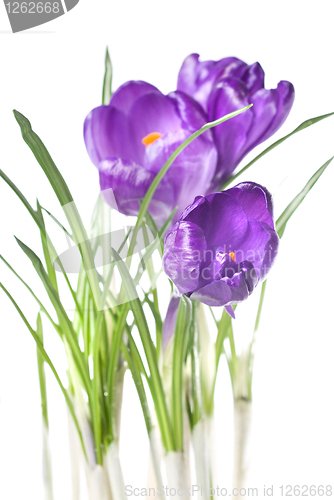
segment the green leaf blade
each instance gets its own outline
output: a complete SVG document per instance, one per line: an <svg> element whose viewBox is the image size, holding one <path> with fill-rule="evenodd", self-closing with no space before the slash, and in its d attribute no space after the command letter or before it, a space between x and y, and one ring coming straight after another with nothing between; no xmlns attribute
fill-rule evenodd
<svg viewBox="0 0 334 500"><path fill-rule="evenodd" d="M280 238L282 237L286 227L288 221L300 205L307 195L324 172L333 159L334 157L332 157L319 168L312 176L309 180L304 187L285 209L276 222L276 230Z"/></svg>
<svg viewBox="0 0 334 500"><path fill-rule="evenodd" d="M291 132L268 147L247 164L247 165L225 182L221 189L221 191L225 189L241 175L247 170L257 161L272 150L278 146L286 140L291 137L295 134L329 117L334 115L334 112L326 114L307 120L303 122L295 129Z"/></svg>
<svg viewBox="0 0 334 500"><path fill-rule="evenodd" d="M48 179L62 206L67 204L73 202L73 198L64 179L55 164L51 156L47 150L44 144L36 133L32 129L30 121L22 114L16 110L13 110L14 115L20 127L23 138L33 153Z"/></svg>
<svg viewBox="0 0 334 500"><path fill-rule="evenodd" d="M113 75L111 59L110 58L108 48L106 49L105 62L105 71L103 84L102 99L102 104L107 105L109 105L112 94L112 75Z"/></svg>
<svg viewBox="0 0 334 500"><path fill-rule="evenodd" d="M172 396L172 410L173 422L174 442L175 450L182 451L184 447L183 432L183 368L187 342L187 338L192 312L192 308L191 301L186 296L182 295L180 301L177 314L174 337L173 358Z"/></svg>

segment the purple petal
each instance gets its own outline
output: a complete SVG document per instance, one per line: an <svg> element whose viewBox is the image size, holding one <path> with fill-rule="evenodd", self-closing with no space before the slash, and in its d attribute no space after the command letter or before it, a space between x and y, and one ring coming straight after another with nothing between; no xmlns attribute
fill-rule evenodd
<svg viewBox="0 0 334 500"><path fill-rule="evenodd" d="M200 136L191 143L187 147L175 160L165 175L166 179L172 188L175 200L177 200L178 209L174 217L175 222L177 220L186 206L193 201L196 195L204 194L207 190L216 167L217 153L213 142L205 137ZM157 173L164 165L176 148L190 135L183 130L177 132L166 134L147 147L143 161L143 166L153 172Z"/></svg>
<svg viewBox="0 0 334 500"><path fill-rule="evenodd" d="M197 288L200 276L200 268L204 253L206 249L206 243L203 231L200 227L187 221L179 221L167 234L165 240L165 244L163 260L163 267L166 274L176 285L181 293L187 293Z"/></svg>
<svg viewBox="0 0 334 500"><path fill-rule="evenodd" d="M213 128L213 134L218 153L218 162L215 177L212 183L211 189L215 189L220 188L224 181L233 171L240 160L240 152L247 148L248 134L251 129L253 121L253 113L250 109L220 125ZM215 120L220 118L227 114L242 108L249 104L249 100L248 91L245 84L240 79L228 78L218 84L211 93L208 105L209 120Z"/></svg>
<svg viewBox="0 0 334 500"><path fill-rule="evenodd" d="M100 161L105 159L110 156L117 156L132 159L133 153L127 123L125 115L116 109L109 106L101 106L92 110L87 117L84 124L84 138L87 150L90 157L95 166L98 167Z"/></svg>
<svg viewBox="0 0 334 500"><path fill-rule="evenodd" d="M196 101L200 103L205 111L207 108L207 102L213 86L217 80L230 76L236 76L240 77L247 67L244 62L234 57L225 58L218 61L213 61L209 60L200 62L198 54L191 54L186 58L181 67L178 78L177 89L182 91L193 97Z"/></svg>
<svg viewBox="0 0 334 500"><path fill-rule="evenodd" d="M240 184L229 190L201 197L196 197L195 201L185 209L180 220L168 233L165 244L164 265L165 272L175 283L181 293L188 293L191 299L200 301L212 306L229 306L244 300L252 293L259 280L265 277L273 264L277 254L279 239L273 227L271 196L266 189L257 184L248 182Z"/></svg>
<svg viewBox="0 0 334 500"><path fill-rule="evenodd" d="M138 98L146 94L156 94L161 95L161 92L157 88L150 84L142 81L128 81L118 88L118 89L113 95L109 106L116 108L125 114L128 115L133 104Z"/></svg>
<svg viewBox="0 0 334 500"><path fill-rule="evenodd" d="M181 121L181 126L186 130L193 132L197 130L201 127L208 122L208 118L206 114L203 109L198 102L183 92L176 91L168 94L167 98L174 104L176 113L177 113ZM212 139L211 131L210 130L208 136Z"/></svg>
<svg viewBox="0 0 334 500"><path fill-rule="evenodd" d="M242 79L251 95L264 87L264 79L265 75L263 70L260 64L257 62L247 68L241 79Z"/></svg>
<svg viewBox="0 0 334 500"><path fill-rule="evenodd" d="M268 232L269 237L264 249L264 256L261 267L260 272L260 279L263 280L267 275L275 261L277 256L279 244L279 238L275 230L263 223L262 224L263 228Z"/></svg>
<svg viewBox="0 0 334 500"><path fill-rule="evenodd" d="M281 81L278 85L276 90L277 96L277 110L276 115L270 125L261 139L261 142L265 141L266 139L270 137L282 126L291 110L294 101L295 95L294 87L290 82L286 81Z"/></svg>
<svg viewBox="0 0 334 500"><path fill-rule="evenodd" d="M279 241L278 237L274 229L266 223L259 222L255 220L250 220L249 223L248 230L242 243L239 247L235 249L235 257L237 262L246 260L252 263L260 279L263 279L268 273L273 264L277 254Z"/></svg>
<svg viewBox="0 0 334 500"><path fill-rule="evenodd" d="M236 249L243 239L248 227L248 220L246 215L240 204L226 192L219 192L205 197L203 201L201 200L196 201L196 205L188 207L187 212L181 215L183 219L197 225L203 229L207 243L209 248L218 247L222 247L227 254Z"/></svg>
<svg viewBox="0 0 334 500"><path fill-rule="evenodd" d="M245 267L235 274L232 278L226 277L219 280L216 280L192 293L190 297L193 300L198 300L210 306L218 306L233 305L246 299L252 292L258 281L258 278L250 263L244 263Z"/></svg>
<svg viewBox="0 0 334 500"><path fill-rule="evenodd" d="M240 160L253 148L270 137L279 129L286 119L291 109L294 99L294 87L288 82L281 82L278 84L277 89L268 90L262 89L253 95L250 100L253 104L251 110L254 116L252 128L249 132L247 140L247 144L243 151L240 152Z"/></svg>
<svg viewBox="0 0 334 500"><path fill-rule="evenodd" d="M198 214L202 214L202 222L205 222L205 217L207 217L210 212L210 208L208 203L205 197L198 195L200 196L196 196L192 204L189 204L184 210L180 217L180 220L186 220L187 217L189 213L190 213L196 208L198 212ZM196 220L197 220L199 226L201 226L199 219L201 219L199 215ZM201 206L201 204L205 206L201 208L197 208Z"/></svg>
<svg viewBox="0 0 334 500"><path fill-rule="evenodd" d="M209 203L211 200L211 223L210 232L207 237L208 245L224 247L225 251L228 253L238 247L239 243L243 238L248 226L247 216L239 203L224 192L222 192L207 196Z"/></svg>
<svg viewBox="0 0 334 500"><path fill-rule="evenodd" d="M232 119L214 128L213 133L218 152L218 162L215 176L210 187L213 191L220 187L248 152L274 134L284 122L290 112L294 98L294 88L289 82L280 82L276 89L268 90L263 88L251 95L248 91L245 83L234 78L226 78L215 87L209 99L209 119L214 120L251 103L254 104L252 108Z"/></svg>
<svg viewBox="0 0 334 500"><path fill-rule="evenodd" d="M139 210L139 200L143 199L155 176L133 161L112 157L99 163L100 183L101 191L107 203L121 212L127 215L137 215ZM157 225L161 226L168 217L175 204L170 187L164 178L159 185L149 206L149 211L156 221ZM115 208L115 201L117 206Z"/></svg>
<svg viewBox="0 0 334 500"><path fill-rule="evenodd" d="M268 224L274 228L273 217L273 208L272 197L266 188L258 184L251 182L244 182L246 183L241 183L225 192L239 202L248 219L254 219Z"/></svg>
<svg viewBox="0 0 334 500"><path fill-rule="evenodd" d="M235 319L235 313L233 307L229 305L226 305L225 308L226 312L229 314L232 319Z"/></svg>
<svg viewBox="0 0 334 500"><path fill-rule="evenodd" d="M146 146L141 142L143 138L154 132L164 135L170 132L174 132L180 130L181 126L181 120L175 110L175 107L172 101L162 94L152 93L154 94L146 94L136 100L131 109L129 115L129 121L132 131L132 140L135 148L138 152L140 158L144 158Z"/></svg>
<svg viewBox="0 0 334 500"><path fill-rule="evenodd" d="M163 325L162 339L162 343L163 351L165 351L169 342L174 335L177 315L177 313L180 301L180 296L173 294L170 301L165 319Z"/></svg>

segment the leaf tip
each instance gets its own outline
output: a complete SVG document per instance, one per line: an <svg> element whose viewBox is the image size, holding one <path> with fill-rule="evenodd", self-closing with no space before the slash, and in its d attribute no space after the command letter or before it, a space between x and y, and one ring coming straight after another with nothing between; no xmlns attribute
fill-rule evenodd
<svg viewBox="0 0 334 500"><path fill-rule="evenodd" d="M14 109L13 112L15 118L21 128L24 127L31 128L31 126L30 122L23 114L18 111Z"/></svg>

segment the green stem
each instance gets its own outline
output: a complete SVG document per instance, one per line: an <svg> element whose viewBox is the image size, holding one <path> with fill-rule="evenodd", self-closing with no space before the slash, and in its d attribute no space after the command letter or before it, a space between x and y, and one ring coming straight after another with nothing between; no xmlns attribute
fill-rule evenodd
<svg viewBox="0 0 334 500"><path fill-rule="evenodd" d="M199 357L199 336L198 327L196 319L196 310L198 303L194 302L192 309L192 320L190 326L190 346L191 360L192 388L192 394L193 406L191 414L191 427L193 428L199 421L203 415L203 398L201 384L200 362Z"/></svg>
<svg viewBox="0 0 334 500"><path fill-rule="evenodd" d="M130 302L130 307L135 317L137 325L145 325L145 327L138 328L140 334L146 357L150 372L151 384L150 386L160 427L161 433L165 448L167 452L174 449L171 424L170 421L164 392L161 378L158 366L156 350L151 338L146 322L144 324L142 313L142 308L139 299L136 299Z"/></svg>
<svg viewBox="0 0 334 500"><path fill-rule="evenodd" d="M267 280L262 283L261 292L258 309L254 328L253 335L251 343L249 347L248 362L248 399L252 401L252 389L253 371L255 351L255 347L257 334L261 317L262 310L264 299L266 288Z"/></svg>
<svg viewBox="0 0 334 500"><path fill-rule="evenodd" d="M190 300L184 296L181 296L177 315L174 338L173 357L172 395L172 413L173 421L174 443L174 449L177 451L183 451L184 446L183 439L183 369L188 338L187 337L191 315L191 308L192 306Z"/></svg>
<svg viewBox="0 0 334 500"><path fill-rule="evenodd" d="M93 426L94 436L96 455L98 464L101 465L103 464L101 447L102 440L101 419L101 411L99 397L101 393L102 389L100 382L101 377L100 374L99 343L101 328L103 320L103 312L98 315L97 322L94 335L93 354L94 375L92 387L92 401L91 408L92 406Z"/></svg>
<svg viewBox="0 0 334 500"><path fill-rule="evenodd" d="M126 319L129 309L127 302L121 306L121 311L118 317L113 333L112 339L110 361L108 367L107 380L108 403L110 418L110 442L113 441L116 432L115 409L116 388L117 372L119 356L123 332L126 325Z"/></svg>
<svg viewBox="0 0 334 500"><path fill-rule="evenodd" d="M42 355L39 349L37 347L37 354L38 370L40 390L41 400L42 413L43 419L46 429L50 428L49 427L48 416L47 401L46 382L45 377L44 360ZM40 341L42 345L44 345L43 340L43 331L41 317L38 312L37 321L37 334Z"/></svg>
<svg viewBox="0 0 334 500"><path fill-rule="evenodd" d="M307 120L303 122L295 129L293 131L269 146L252 160L243 168L233 176L228 179L225 183L221 190L225 189L241 175L249 168L258 160L273 149L295 134L324 119L333 115L333 111L332 113L327 114Z"/></svg>

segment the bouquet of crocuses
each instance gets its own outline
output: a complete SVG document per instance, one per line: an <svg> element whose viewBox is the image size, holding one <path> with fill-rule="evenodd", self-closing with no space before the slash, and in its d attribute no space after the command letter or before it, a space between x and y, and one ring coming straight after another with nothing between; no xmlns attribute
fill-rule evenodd
<svg viewBox="0 0 334 500"><path fill-rule="evenodd" d="M12 188L31 215L39 230L43 252L42 259L21 241L17 240L44 287L53 311L49 310L3 256L2 261L27 288L39 305L36 326L30 324L20 306L1 282L1 288L12 302L36 343L44 430L45 499L52 500L51 454L48 443L48 413L45 365L49 366L66 400L72 432L73 500L80 498L77 469L84 463L90 500L121 500L132 494L124 485L118 450L124 374L130 370L140 401L150 445L151 471L148 496L164 497L168 486L170 496L198 495L209 499L221 482L215 466L214 396L220 356L226 356L234 399L235 434L233 497L244 496L249 463L248 444L251 426L254 344L265 293L267 276L276 258L280 239L290 218L331 161L322 165L281 214L274 219L272 196L265 187L251 181L236 184L236 179L259 159L290 137L334 113L304 121L298 128L265 149L241 170L236 170L241 161L252 149L272 136L285 121L293 105L294 89L291 83L282 80L273 90L264 89L264 72L258 62L250 66L234 57L213 61L200 61L197 54L188 55L180 69L176 92L164 96L156 87L141 81L129 81L112 94L112 66L106 53L102 105L89 112L84 124L84 138L89 156L98 170L101 189L92 217L90 228L86 229L66 183L43 142L23 115L13 111L24 139L46 175L66 216L67 227L38 202L34 209L16 185L0 170L1 177ZM261 287L253 337L247 340L240 353L236 347L233 329L239 303L247 299L257 286ZM68 385L64 385L55 367L52 352L46 352L43 340L43 322L48 320L62 341L68 362ZM56 224L72 246L60 255L46 226ZM161 315L161 299L167 292L170 297L166 316ZM72 310L65 306L62 295L65 285L71 297ZM189 457L192 453L196 467L191 470ZM77 271L76 283L69 275Z"/></svg>

